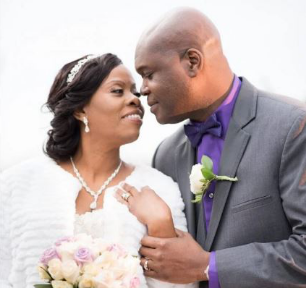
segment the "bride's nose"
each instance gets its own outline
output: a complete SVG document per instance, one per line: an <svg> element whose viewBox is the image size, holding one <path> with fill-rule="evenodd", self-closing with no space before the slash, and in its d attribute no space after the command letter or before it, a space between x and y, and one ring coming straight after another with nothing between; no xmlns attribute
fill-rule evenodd
<svg viewBox="0 0 306 288"><path fill-rule="evenodd" d="M131 97L130 95L128 105L130 105L134 106L139 107L141 106L141 102L139 97L131 93Z"/></svg>

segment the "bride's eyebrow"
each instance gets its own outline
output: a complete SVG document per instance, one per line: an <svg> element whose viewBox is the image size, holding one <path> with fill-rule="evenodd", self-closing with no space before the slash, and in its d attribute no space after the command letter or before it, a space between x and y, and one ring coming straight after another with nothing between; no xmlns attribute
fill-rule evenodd
<svg viewBox="0 0 306 288"><path fill-rule="evenodd" d="M123 81L118 79L119 80L110 80L109 82L105 83L106 88L107 87L111 87L110 86L115 84L119 84L125 87L125 86L129 84ZM136 83L132 82L134 83L131 83L131 89L137 89L136 87Z"/></svg>
<svg viewBox="0 0 306 288"><path fill-rule="evenodd" d="M126 85L126 83L124 81L120 80L111 80L105 84L108 86L112 84L117 84Z"/></svg>

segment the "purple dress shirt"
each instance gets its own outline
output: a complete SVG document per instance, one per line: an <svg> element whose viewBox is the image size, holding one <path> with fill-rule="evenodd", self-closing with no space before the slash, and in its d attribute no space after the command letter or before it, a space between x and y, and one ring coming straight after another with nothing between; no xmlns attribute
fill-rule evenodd
<svg viewBox="0 0 306 288"><path fill-rule="evenodd" d="M236 100L240 90L241 82L239 78L235 74L232 87L227 97L213 114L216 114L217 119L221 122L222 126L222 135L220 138L210 134L204 134L200 143L197 149L197 159L198 163L201 163L201 159L203 155L207 155L212 159L213 163L213 173L218 174L220 160L226 135L230 120ZM208 232L212 209L215 187L215 181L210 186L202 201L204 212L205 217L204 222L206 226L206 230ZM215 257L215 252L213 251L210 256L209 267L209 288L220 288ZM192 122L193 124L197 125L197 122Z"/></svg>

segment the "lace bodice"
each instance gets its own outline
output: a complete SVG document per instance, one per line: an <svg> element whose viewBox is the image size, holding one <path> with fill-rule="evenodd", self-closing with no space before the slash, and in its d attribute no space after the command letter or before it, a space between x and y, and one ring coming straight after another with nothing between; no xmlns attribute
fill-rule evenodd
<svg viewBox="0 0 306 288"><path fill-rule="evenodd" d="M81 215L77 214L75 216L74 230L74 234L77 234L84 233L92 235L92 237L97 238L102 238L105 234L104 230L105 222L105 217L103 209L99 209L91 212L85 212L87 213Z"/></svg>
<svg viewBox="0 0 306 288"><path fill-rule="evenodd" d="M147 232L146 226L139 222L135 216L129 212L127 206L118 202L114 196L117 186L106 189L104 197L103 209L98 209L81 215L75 214L74 234L83 233L89 234L95 237L101 238L113 243L119 243L124 246L126 250L135 255L139 255L138 253L140 246L141 240ZM142 186L151 186L167 203L171 209L174 217L174 222L177 228L186 230L186 222L184 215L182 214L183 204L177 190L175 196L169 191L166 183L163 185L163 176L157 182L168 190L154 189L147 179L151 177L146 174L147 167L143 170L136 166L134 172L124 181L140 190ZM152 279L145 280L141 266L138 275L141 280L141 287L167 288L174 287L196 287L196 285L181 285L166 283ZM171 180L171 184L176 189L176 184ZM155 175L152 174L152 181ZM171 179L167 178L167 182ZM156 171L150 168L151 171Z"/></svg>

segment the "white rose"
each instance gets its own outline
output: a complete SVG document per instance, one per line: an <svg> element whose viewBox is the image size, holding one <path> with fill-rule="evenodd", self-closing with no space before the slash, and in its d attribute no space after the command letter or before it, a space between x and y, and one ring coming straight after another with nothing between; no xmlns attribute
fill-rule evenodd
<svg viewBox="0 0 306 288"><path fill-rule="evenodd" d="M53 258L55 259L50 260L48 264L48 270L54 280L62 280L64 277L62 271L62 262L57 258Z"/></svg>
<svg viewBox="0 0 306 288"><path fill-rule="evenodd" d="M47 270L46 266L42 264L39 264L37 268L39 275L39 277L43 280L50 280L52 279L48 273Z"/></svg>
<svg viewBox="0 0 306 288"><path fill-rule="evenodd" d="M121 288L122 286L122 282L121 280L117 280L113 272L114 271L107 269L109 270L105 270L101 271L99 275L93 278L94 283L94 287L101 288Z"/></svg>
<svg viewBox="0 0 306 288"><path fill-rule="evenodd" d="M88 274L94 276L98 275L98 274L100 271L99 267L96 264L92 263L87 263L83 265L82 270L82 271L84 274Z"/></svg>
<svg viewBox="0 0 306 288"><path fill-rule="evenodd" d="M202 167L202 165L200 164L195 164L197 165L193 165L190 176L189 175L190 181L190 188L191 192L195 194L202 191L201 190L203 184L200 180L204 178L201 171Z"/></svg>
<svg viewBox="0 0 306 288"><path fill-rule="evenodd" d="M106 251L109 245L109 244L105 242L106 241L100 238L96 238L95 240L94 238L94 242L92 246L92 251L94 255L94 258L96 258L105 251Z"/></svg>
<svg viewBox="0 0 306 288"><path fill-rule="evenodd" d="M77 250L79 246L78 243L74 242L65 242L58 246L57 248L57 252L62 260L63 261L69 260L73 260L74 258L74 254L76 250Z"/></svg>
<svg viewBox="0 0 306 288"><path fill-rule="evenodd" d="M74 284L77 282L79 275L80 269L78 265L72 260L67 260L62 263L62 272L65 279L69 282L73 284Z"/></svg>
<svg viewBox="0 0 306 288"><path fill-rule="evenodd" d="M79 284L78 283L78 288L90 288L94 287L94 286L93 276L92 275L84 274L81 278Z"/></svg>
<svg viewBox="0 0 306 288"><path fill-rule="evenodd" d="M73 285L65 281L53 280L51 283L53 288L73 288Z"/></svg>
<svg viewBox="0 0 306 288"><path fill-rule="evenodd" d="M114 266L117 261L117 257L116 253L111 252L107 251L104 251L100 256L96 258L94 262L99 268L108 269L108 268Z"/></svg>

